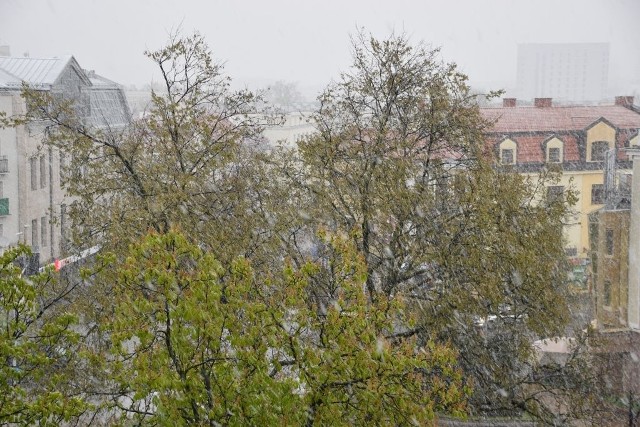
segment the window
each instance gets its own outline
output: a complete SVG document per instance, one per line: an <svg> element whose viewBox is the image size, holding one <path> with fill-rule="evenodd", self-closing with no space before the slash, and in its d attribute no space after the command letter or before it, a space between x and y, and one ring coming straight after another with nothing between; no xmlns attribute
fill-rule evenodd
<svg viewBox="0 0 640 427"><path fill-rule="evenodd" d="M565 255L568 257L577 257L577 248L575 247L568 247L566 248L565 249Z"/></svg>
<svg viewBox="0 0 640 427"><path fill-rule="evenodd" d="M41 246L46 248L47 244L47 220L46 216L42 216L40 222L41 220Z"/></svg>
<svg viewBox="0 0 640 427"><path fill-rule="evenodd" d="M605 141L594 141L591 146L591 161L605 161L605 154L609 149L609 143Z"/></svg>
<svg viewBox="0 0 640 427"><path fill-rule="evenodd" d="M43 155L44 156L40 156L40 188L44 188L46 185L46 175L47 177L46 171L46 167L45 156Z"/></svg>
<svg viewBox="0 0 640 427"><path fill-rule="evenodd" d="M553 163L559 163L560 161L560 148L558 147L553 147L548 149L548 162Z"/></svg>
<svg viewBox="0 0 640 427"><path fill-rule="evenodd" d="M37 246L38 240L38 228L37 219L33 219L31 225L31 245L33 249L34 247L34 251Z"/></svg>
<svg viewBox="0 0 640 427"><path fill-rule="evenodd" d="M611 283L609 280L605 280L604 283L603 305L608 306L612 305L611 304Z"/></svg>
<svg viewBox="0 0 640 427"><path fill-rule="evenodd" d="M0 156L0 173L8 173L8 156L4 155Z"/></svg>
<svg viewBox="0 0 640 427"><path fill-rule="evenodd" d="M606 248L606 254L609 255L613 255L614 249L614 233L613 229L606 229L606 242L605 240Z"/></svg>
<svg viewBox="0 0 640 427"><path fill-rule="evenodd" d="M555 202L559 200L563 200L564 188L564 186L550 186L548 187L547 188L547 202L550 204Z"/></svg>
<svg viewBox="0 0 640 427"><path fill-rule="evenodd" d="M60 178L61 182L64 178L65 172L65 166L66 158L64 152L60 151L59 155L60 157L59 166Z"/></svg>
<svg viewBox="0 0 640 427"><path fill-rule="evenodd" d="M502 149L501 152L501 163L504 164L514 164L514 150L512 149Z"/></svg>
<svg viewBox="0 0 640 427"><path fill-rule="evenodd" d="M31 157L30 160L30 166L31 190L36 190L37 188L37 158L35 157Z"/></svg>
<svg viewBox="0 0 640 427"><path fill-rule="evenodd" d="M4 236L3 228L3 224L0 224L0 236Z"/></svg>
<svg viewBox="0 0 640 427"><path fill-rule="evenodd" d="M499 162L506 165L511 164L515 164L517 161L517 143L511 139L507 138L500 142L498 148L498 152Z"/></svg>
<svg viewBox="0 0 640 427"><path fill-rule="evenodd" d="M66 204L62 204L60 208L60 219L61 241L61 245L60 249L64 252L66 252L68 244L67 243L67 208Z"/></svg>
<svg viewBox="0 0 640 427"><path fill-rule="evenodd" d="M604 191L604 185L602 184L594 184L592 185L591 194L591 204L604 204L605 202Z"/></svg>

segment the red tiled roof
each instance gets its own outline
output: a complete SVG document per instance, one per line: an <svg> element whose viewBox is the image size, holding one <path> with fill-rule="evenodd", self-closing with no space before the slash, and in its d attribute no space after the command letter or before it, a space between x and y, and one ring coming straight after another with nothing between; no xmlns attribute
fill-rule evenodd
<svg viewBox="0 0 640 427"><path fill-rule="evenodd" d="M497 120L489 132L503 133L524 132L553 132L577 130L584 130L599 119L604 118L616 127L624 129L633 129L640 128L640 114L622 106L614 105L607 106L571 106L537 107L532 106L491 108L481 108L481 112L484 118L492 121Z"/></svg>

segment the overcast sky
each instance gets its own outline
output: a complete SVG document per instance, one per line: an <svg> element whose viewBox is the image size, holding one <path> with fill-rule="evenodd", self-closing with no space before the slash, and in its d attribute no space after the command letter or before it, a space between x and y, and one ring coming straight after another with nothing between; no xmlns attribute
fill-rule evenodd
<svg viewBox="0 0 640 427"><path fill-rule="evenodd" d="M0 0L0 45L10 45L12 55L49 56L72 54L82 66L120 83L142 85L156 78L153 66L143 55L144 49L157 49L163 45L169 32L180 26L184 32L199 31L205 36L217 59L225 61L227 72L237 83L254 87L278 80L295 81L306 94L322 87L350 65L350 36L361 26L378 37L385 37L393 31L406 33L415 41L423 41L442 48L443 59L457 63L469 75L473 85L483 89L509 88L515 86L517 43L582 42L610 42L610 87L630 93L640 89L640 0L358 0L254 0L250 1L184 0Z"/></svg>

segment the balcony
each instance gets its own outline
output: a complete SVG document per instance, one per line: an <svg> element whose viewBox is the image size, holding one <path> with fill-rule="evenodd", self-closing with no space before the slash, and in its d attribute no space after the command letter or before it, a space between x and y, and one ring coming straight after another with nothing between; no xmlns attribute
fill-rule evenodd
<svg viewBox="0 0 640 427"><path fill-rule="evenodd" d="M8 173L9 172L8 163L8 158L5 154L4 156L0 156L0 174Z"/></svg>
<svg viewBox="0 0 640 427"><path fill-rule="evenodd" d="M9 198L0 198L0 216L5 216L9 215Z"/></svg>

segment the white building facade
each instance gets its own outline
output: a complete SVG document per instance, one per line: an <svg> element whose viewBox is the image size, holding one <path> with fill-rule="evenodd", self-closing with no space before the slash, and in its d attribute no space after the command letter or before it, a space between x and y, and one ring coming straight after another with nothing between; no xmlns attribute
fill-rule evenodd
<svg viewBox="0 0 640 427"><path fill-rule="evenodd" d="M70 202L61 186L60 152L42 144L45 126L36 124L30 124L11 128L0 129L0 251L21 242L29 245L34 253L39 254L39 263L44 264L62 256L66 250L65 230L69 223L66 214L67 207ZM18 116L25 113L26 106L21 94L23 82L38 90L49 91L79 103L88 125L126 126L130 118L129 109L122 89L115 83L82 69L72 56L56 58L0 57L0 109L7 117Z"/></svg>

